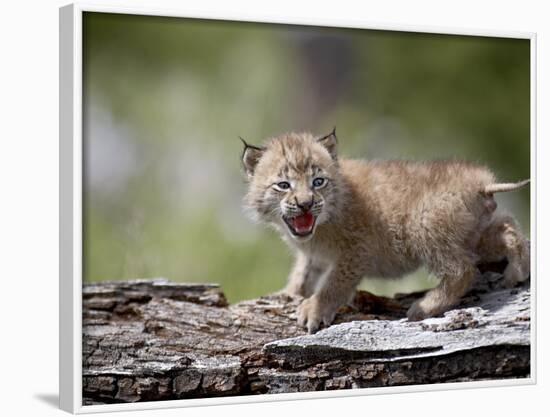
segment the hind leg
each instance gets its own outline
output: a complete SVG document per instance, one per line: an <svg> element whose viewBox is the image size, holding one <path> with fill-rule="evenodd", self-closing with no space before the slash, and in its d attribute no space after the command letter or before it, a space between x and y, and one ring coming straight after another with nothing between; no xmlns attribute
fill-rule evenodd
<svg viewBox="0 0 550 417"><path fill-rule="evenodd" d="M500 214L495 216L487 228L483 231L478 245L477 250L482 262L495 262L507 258L508 264L504 272L504 284L508 287L514 287L517 283L525 281L530 275L530 250L529 243L520 230L519 226L513 216Z"/></svg>
<svg viewBox="0 0 550 417"><path fill-rule="evenodd" d="M430 268L441 280L437 287L427 292L425 296L412 304L407 313L408 319L412 321L420 320L430 317L437 316L452 308L459 302L461 298L470 288L474 280L478 273L473 257L466 254L458 257L454 254L452 258L438 257L441 262L436 265L432 265Z"/></svg>

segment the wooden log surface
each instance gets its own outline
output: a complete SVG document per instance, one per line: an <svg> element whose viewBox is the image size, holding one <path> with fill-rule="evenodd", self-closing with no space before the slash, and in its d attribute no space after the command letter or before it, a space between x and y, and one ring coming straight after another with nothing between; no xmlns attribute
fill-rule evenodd
<svg viewBox="0 0 550 417"><path fill-rule="evenodd" d="M423 293L399 295L392 299L358 291L352 306L341 308L333 325L311 336L297 326L295 312L301 299L278 294L229 305L219 286L204 284L176 284L164 279L124 281L84 285L83 291L83 404L110 403L341 389L527 377L530 373L530 289L529 282L510 290L501 286L502 274L484 269L484 274L458 306L441 317L411 323L405 318L406 308Z"/></svg>

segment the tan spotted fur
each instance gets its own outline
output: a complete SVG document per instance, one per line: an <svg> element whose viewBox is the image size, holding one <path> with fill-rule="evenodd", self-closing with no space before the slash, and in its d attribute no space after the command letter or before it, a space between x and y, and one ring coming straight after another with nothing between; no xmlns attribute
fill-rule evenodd
<svg viewBox="0 0 550 417"><path fill-rule="evenodd" d="M472 163L453 161L420 162L400 161L369 161L338 158L336 133L321 138L305 133L288 133L268 140L260 148L245 144L243 163L249 184L244 203L255 219L274 226L295 253L295 264L289 276L286 292L305 297L298 310L298 321L313 333L323 324L330 325L338 308L351 300L362 277L397 278L414 271L423 265L440 280L440 284L411 306L408 312L409 320L418 320L443 313L454 305L467 290L478 272L475 264L481 261L496 261L508 257L509 264L505 272L506 284L513 285L528 278L530 272L529 247L514 218L497 212L493 192L508 191L525 184L497 184L494 175L486 168ZM313 233L305 237L293 235L281 217L299 214L301 202L313 201L311 212L317 217ZM327 178L326 186L317 190L310 185L315 177ZM286 191L277 190L273 184L285 180L293 185Z"/></svg>

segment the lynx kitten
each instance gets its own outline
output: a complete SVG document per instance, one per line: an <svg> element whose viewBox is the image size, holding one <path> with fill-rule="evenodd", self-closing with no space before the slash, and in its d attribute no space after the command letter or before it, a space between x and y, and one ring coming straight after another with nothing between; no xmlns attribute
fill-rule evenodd
<svg viewBox="0 0 550 417"><path fill-rule="evenodd" d="M337 157L337 139L334 131L318 139L310 134L289 133L269 140L261 148L245 143L242 159L249 183L245 204L257 219L273 226L294 251L296 259L285 289L287 293L305 297L297 312L299 324L314 332L323 324L329 326L339 307L350 302L362 277L396 278L412 272L422 265L441 280L438 286L412 305L407 313L409 320L418 320L443 313L457 303L467 290L478 272L476 263L508 259L508 265L504 271L505 283L511 286L528 278L530 273L529 245L513 217L495 212L497 205L493 197L494 193L514 190L527 184L528 180L511 184L496 183L495 177L487 168L470 163L454 161L421 162L352 160Z"/></svg>

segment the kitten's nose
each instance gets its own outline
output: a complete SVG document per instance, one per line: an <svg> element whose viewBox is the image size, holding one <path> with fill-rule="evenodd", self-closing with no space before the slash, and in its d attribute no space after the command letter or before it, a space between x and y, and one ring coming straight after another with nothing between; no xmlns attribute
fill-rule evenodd
<svg viewBox="0 0 550 417"><path fill-rule="evenodd" d="M313 203L313 198L312 196L311 200L307 200L302 202L299 202L297 198L296 200L296 204L303 212L307 212L312 208L314 201Z"/></svg>

